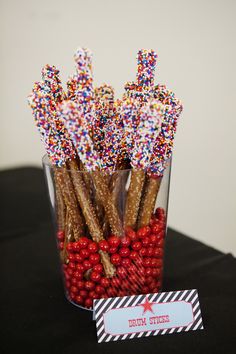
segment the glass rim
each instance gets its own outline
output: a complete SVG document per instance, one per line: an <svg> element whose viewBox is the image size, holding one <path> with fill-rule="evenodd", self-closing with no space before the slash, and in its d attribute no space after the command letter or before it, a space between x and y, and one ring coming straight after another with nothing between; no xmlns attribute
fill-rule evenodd
<svg viewBox="0 0 236 354"><path fill-rule="evenodd" d="M129 172L135 170L132 168L128 168L130 169L117 169L112 171L103 169L104 170L91 171L81 170L75 171L78 173L88 173L99 172L103 173L112 174L117 172L121 173L122 172ZM42 162L43 166L49 166L47 167L52 168L54 167L50 160L49 159L47 154L44 154L42 158ZM172 156L167 160L166 165L166 167L170 165L171 165L172 161ZM68 171L71 171L71 169L67 167L68 168L63 167ZM57 167L56 165L55 167Z"/></svg>
<svg viewBox="0 0 236 354"><path fill-rule="evenodd" d="M92 173L97 172L111 174L118 172L120 173L123 172L129 172L133 170L133 168L129 168L131 169L118 169L111 171L103 169L103 170L92 171L80 170L76 171L76 173ZM44 154L42 158L42 162L43 166L49 166L47 167L52 168L54 167L52 163L49 159L47 154ZM71 171L71 169L67 167L66 168L64 167L65 170L70 171ZM56 168L58 167L56 166L55 166ZM60 168L59 166L58 168Z"/></svg>

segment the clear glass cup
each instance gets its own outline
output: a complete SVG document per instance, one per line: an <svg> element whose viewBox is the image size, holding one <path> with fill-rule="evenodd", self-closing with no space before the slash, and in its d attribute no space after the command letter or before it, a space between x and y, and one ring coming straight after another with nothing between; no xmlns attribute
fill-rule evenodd
<svg viewBox="0 0 236 354"><path fill-rule="evenodd" d="M56 168L52 166L45 154L43 158L43 165L48 188L49 196L56 232L57 243L60 256L65 292L67 299L76 306L92 310L93 299L148 293L160 292L162 287L164 246L167 224L168 199L170 178L171 160L169 162L162 178L151 178L143 171L135 171L130 169L120 170L108 173L103 171L89 172L79 170L79 161L68 163L67 167Z"/></svg>

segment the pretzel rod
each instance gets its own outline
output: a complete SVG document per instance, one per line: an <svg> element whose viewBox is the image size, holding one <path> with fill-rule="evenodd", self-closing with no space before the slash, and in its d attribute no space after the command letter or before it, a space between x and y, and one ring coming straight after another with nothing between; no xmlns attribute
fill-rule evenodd
<svg viewBox="0 0 236 354"><path fill-rule="evenodd" d="M104 125L106 124L107 120L111 118L113 114L114 102L114 90L110 85L104 84L100 86L95 88L95 94L94 105L95 103L94 121L92 135L92 140L95 148L99 153L102 158L102 154L104 142ZM104 210L103 205L99 199L97 191L95 189L94 203L99 220L102 225L105 218L106 220L106 215L104 215ZM104 176L108 184L109 181L109 176Z"/></svg>
<svg viewBox="0 0 236 354"><path fill-rule="evenodd" d="M99 253L101 257L101 260L104 270L105 273L108 278L111 277L113 277L115 275L116 271L115 267L111 264L110 257L108 253L100 250Z"/></svg>
<svg viewBox="0 0 236 354"><path fill-rule="evenodd" d="M72 160L68 162L73 182L78 200L82 209L83 214L90 232L92 238L96 243L104 239L102 230L101 230L99 222L92 204L89 197L86 187L81 174L75 161ZM101 258L105 273L107 277L113 276L115 273L115 267L111 264L109 255L105 252L101 252Z"/></svg>
<svg viewBox="0 0 236 354"><path fill-rule="evenodd" d="M112 202L118 209L118 199L122 192L127 181L129 175L128 171L124 171L127 165L125 161L117 168L117 171L112 174L109 186L109 188L111 195ZM109 224L107 219L105 219L103 225L103 230L104 234L107 234L109 229Z"/></svg>
<svg viewBox="0 0 236 354"><path fill-rule="evenodd" d="M92 175L93 180L100 200L103 205L106 215L108 219L111 230L114 235L121 237L123 234L123 226L117 209L112 199L112 196L108 187L106 183L104 183L104 179L100 171L94 171Z"/></svg>
<svg viewBox="0 0 236 354"><path fill-rule="evenodd" d="M78 167L75 161L72 160L68 162L68 166L69 166L75 190L77 197L78 200L82 209L83 214L85 218L86 223L89 229L92 239L96 242L98 242L103 239L103 234L101 229L93 206L90 199L83 179L82 174L78 169Z"/></svg>
<svg viewBox="0 0 236 354"><path fill-rule="evenodd" d="M57 214L57 219L58 229L62 231L66 230L65 229L65 223L66 209L64 201L62 192L58 183L56 179L55 181L56 195Z"/></svg>
<svg viewBox="0 0 236 354"><path fill-rule="evenodd" d="M34 114L37 126L39 130L41 138L45 146L48 155L54 167L54 172L55 180L61 191L67 208L71 214L72 221L74 225L74 236L77 240L82 234L84 229L84 225L77 203L73 188L73 186L67 171L64 167L69 156L74 156L72 145L70 141L62 132L60 127L60 131L58 131L59 127L59 123L56 117L55 102L52 98L53 94L44 83L36 83L34 87L33 92L30 97L30 104Z"/></svg>
<svg viewBox="0 0 236 354"><path fill-rule="evenodd" d="M134 169L131 174L131 180L126 203L125 216L125 227L130 226L135 228L144 184L145 180L145 169L147 169L149 165L155 141L160 131L162 119L163 106L153 101L141 108L140 121L135 136L132 150L131 151L131 164Z"/></svg>
<svg viewBox="0 0 236 354"><path fill-rule="evenodd" d="M91 139L85 123L84 124L85 119L83 113L76 103L71 101L67 101L62 105L60 107L60 112L62 116L65 121L66 126L70 134L72 140L79 156L88 171L93 171L91 174L91 178L95 186L98 197L101 202L103 206L111 228L112 232L116 235L121 236L123 232L122 224L117 210L114 204L113 204L110 192L103 175L98 171L100 167L101 161L98 154L95 150Z"/></svg>
<svg viewBox="0 0 236 354"><path fill-rule="evenodd" d="M173 148L173 141L177 126L177 121L182 110L182 103L175 97L174 93L169 90L168 91L164 85L156 85L154 92L155 97L165 105L162 128L153 150L153 154L150 163L148 175L148 182L145 187L145 190L141 208L139 214L139 225L141 226L145 225L145 222L149 223L153 211L155 206L155 201L157 198L163 174L166 167L167 163L171 157Z"/></svg>
<svg viewBox="0 0 236 354"><path fill-rule="evenodd" d="M100 168L100 158L97 152L95 151L92 140L91 141L89 130L87 129L86 120L83 110L79 107L77 103L72 101L68 101L60 106L60 112L62 119L64 119L65 124L69 132L74 145L78 149L77 151L81 161L81 165L84 171L92 171L96 169ZM82 178L83 177L79 178L79 173L76 181L76 175L74 175L73 182L76 186L78 199L81 204L81 201L78 194L80 190L78 187L79 182L83 182ZM92 187L91 182L94 178L85 172L84 174L87 186ZM101 204L96 197L95 207L99 213L101 212L100 208ZM95 211L90 200L89 199L89 203L92 210L91 215L95 215ZM95 238L97 237L96 235L103 231L95 231ZM86 220L88 226L92 223L88 220ZM99 225L99 220L96 220L95 225ZM73 170L75 169L75 165L73 160ZM81 187L82 191L84 188L84 183ZM89 218L89 213L84 216ZM89 198L89 194L87 192L86 196ZM87 113L87 117L88 115L91 113ZM97 195L97 188L96 193Z"/></svg>
<svg viewBox="0 0 236 354"><path fill-rule="evenodd" d="M87 170L97 170L101 162L94 149L93 144L90 138L88 122L94 126L94 122L93 109L91 105L94 96L92 84L92 55L90 51L84 48L79 48L75 54L76 67L78 78L78 84L76 92L77 96L77 100L84 109L80 110L84 113L82 121L82 118L80 127L77 126L76 133L75 135L75 124L74 118L70 117L72 121L67 120L67 127L72 137L74 144L77 148L78 155L79 155ZM101 179L100 176L92 174L92 178L95 186L98 198L103 206L111 227L115 234L120 233L121 229L119 215L108 194L109 191L104 180ZM113 102L113 90L110 90L108 97L110 102L109 109L109 113ZM80 147L78 143L78 136L81 132L83 136L80 137ZM85 154L82 150L83 146L85 149ZM90 115L87 113L93 113ZM86 130L87 127L88 133Z"/></svg>
<svg viewBox="0 0 236 354"><path fill-rule="evenodd" d="M131 175L130 185L128 191L126 203L124 224L126 228L127 227L129 226L135 229L138 214L139 206L141 198L143 187L145 180L145 172L142 170L132 170Z"/></svg>
<svg viewBox="0 0 236 354"><path fill-rule="evenodd" d="M71 215L69 211L67 209L66 214L65 232L64 246L63 249L60 254L62 262L65 263L67 263L68 259L67 258L67 250L66 248L68 243L74 240L73 231L73 223L71 219Z"/></svg>
<svg viewBox="0 0 236 354"><path fill-rule="evenodd" d="M45 65L42 70L42 78L44 82L45 89L50 93L51 97L51 107L50 107L52 111L53 123L55 127L55 133L59 135L62 148L63 148L64 154L66 159L71 159L71 158L75 159L76 157L75 151L67 131L63 122L57 115L57 104L62 102L65 98L65 94L62 87L61 81L59 75L59 70L55 66ZM52 125L52 120L51 123Z"/></svg>
<svg viewBox="0 0 236 354"><path fill-rule="evenodd" d="M55 168L54 171L55 175L55 179L60 187L62 191L64 199L65 202L73 224L74 237L76 241L77 240L83 235L84 229L84 225L83 220L80 213L79 214L78 207L76 197L75 197L73 185L68 172L66 168L62 167L60 168Z"/></svg>
<svg viewBox="0 0 236 354"><path fill-rule="evenodd" d="M138 228L140 228L149 224L155 205L157 195L160 188L162 178L161 177L157 178L153 178L149 176L147 176L144 190L143 194L143 198L142 198L139 212L138 223Z"/></svg>

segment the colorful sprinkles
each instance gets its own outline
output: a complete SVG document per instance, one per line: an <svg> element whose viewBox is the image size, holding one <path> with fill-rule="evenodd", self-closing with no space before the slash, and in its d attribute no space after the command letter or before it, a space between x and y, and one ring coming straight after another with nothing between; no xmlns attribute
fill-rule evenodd
<svg viewBox="0 0 236 354"><path fill-rule="evenodd" d="M78 48L74 56L77 71L67 80L67 92L63 91L58 69L54 66L46 65L42 70L42 82L35 84L29 99L35 120L48 154L53 164L61 166L69 159L74 159L78 156L88 171L100 169L111 171L122 165L123 161L128 161L133 168L147 170L150 175L162 176L167 162L171 158L178 119L182 110L182 104L175 96L173 92L167 89L165 85L155 85L154 80L157 57L156 51L143 49L138 50L136 82L128 82L125 86L125 94L121 100L114 98L114 90L110 85L104 84L94 88L92 68L92 52L86 48Z"/></svg>

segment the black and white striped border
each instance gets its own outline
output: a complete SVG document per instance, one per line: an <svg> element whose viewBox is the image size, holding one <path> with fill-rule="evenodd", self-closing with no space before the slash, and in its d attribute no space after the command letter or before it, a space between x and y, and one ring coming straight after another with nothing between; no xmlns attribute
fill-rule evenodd
<svg viewBox="0 0 236 354"><path fill-rule="evenodd" d="M201 314L200 306L198 297L198 293L196 289L192 289L190 290L177 291L169 292L164 292L156 294L139 295L120 297L111 298L105 299L94 300L94 307L96 324L98 341L99 343L113 341L130 339L144 337L160 335L177 333L185 331L203 329L203 324ZM194 320L190 325L183 327L179 327L168 329L163 329L136 333L113 336L105 332L104 324L103 319L103 314L109 310L113 308L128 307L135 306L144 302L147 297L149 302L162 303L178 301L185 301L191 303L192 305Z"/></svg>

